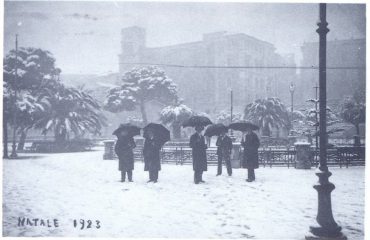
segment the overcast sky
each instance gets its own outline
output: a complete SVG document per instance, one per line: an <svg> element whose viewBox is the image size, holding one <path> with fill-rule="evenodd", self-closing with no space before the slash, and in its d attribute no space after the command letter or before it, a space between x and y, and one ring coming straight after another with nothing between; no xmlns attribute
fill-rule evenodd
<svg viewBox="0 0 370 240"><path fill-rule="evenodd" d="M15 34L19 33L19 45L26 47L39 47L51 51L57 59L57 66L61 68L63 73L100 74L118 71L118 55L120 51L120 28L136 25L146 28L147 34L147 45L151 47L162 46L201 40L202 34L217 31L227 31L233 33L245 33L274 44L278 53L294 53L298 62L300 57L300 47L304 41L318 41L318 35L315 31L318 18L318 4L283 4L271 3L267 4L255 3L208 3L132 2L21 2L5 1L5 30L4 49L6 53L14 47ZM329 4L327 8L327 15L330 31L327 39L365 38L365 5L335 4Z"/></svg>

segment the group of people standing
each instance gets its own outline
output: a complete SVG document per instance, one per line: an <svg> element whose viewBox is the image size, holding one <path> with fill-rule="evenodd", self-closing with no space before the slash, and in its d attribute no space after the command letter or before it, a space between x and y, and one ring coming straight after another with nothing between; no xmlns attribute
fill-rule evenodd
<svg viewBox="0 0 370 240"><path fill-rule="evenodd" d="M134 169L134 157L133 150L136 146L133 136L126 131L122 131L117 135L118 139L115 146L115 151L119 160L119 164L118 168L121 173L121 182L125 182L127 175L129 183L133 181L132 172ZM192 149L192 159L194 174L194 184L204 183L203 176L203 172L207 170L207 157L206 150L208 147L205 137L202 133L205 128L202 126L195 126L195 132L190 138L190 142L189 144ZM144 171L149 171L149 178L148 182L156 183L158 180L158 174L161 169L160 152L163 144L156 140L154 133L148 130L144 137L144 145L143 149L144 163ZM251 182L255 180L255 176L254 169L258 168L258 148L260 144L258 137L251 129L247 129L243 134L241 142L241 146L243 147L243 154L242 167L248 169L248 177L246 181ZM224 162L226 166L228 175L232 176L231 157L232 149L233 147L232 140L227 134L227 129L219 134L216 142L218 159L217 176L222 175L222 163Z"/></svg>
<svg viewBox="0 0 370 240"><path fill-rule="evenodd" d="M207 170L207 157L206 153L207 145L205 139L205 137L201 134L205 127L201 126L196 126L195 129L196 133L193 134L190 139L190 146L192 149L193 164L194 176L194 183L197 184L205 182L202 177L203 172ZM258 148L260 144L258 137L251 129L247 129L243 134L241 145L243 148L243 152L242 167L248 169L248 178L245 180L249 182L255 181L255 174L254 169L259 168L258 159ZM226 166L228 175L232 177L231 156L233 146L232 140L227 134L227 130L221 132L216 141L218 159L217 174L216 176L220 176L222 173L222 163L224 162Z"/></svg>
<svg viewBox="0 0 370 240"><path fill-rule="evenodd" d="M132 172L134 169L134 155L133 150L136 146L133 136L129 135L127 131L121 131L119 135L118 134L118 139L115 145L115 152L118 156L119 162L118 170L121 171L121 182L126 182L126 174L128 177L128 181L133 183ZM144 171L149 171L149 181L147 182L152 182L156 183L158 180L158 173L161 169L160 156L160 150L162 146L159 142L154 139L154 134L148 130L148 136L146 136L144 143L143 153L144 159Z"/></svg>

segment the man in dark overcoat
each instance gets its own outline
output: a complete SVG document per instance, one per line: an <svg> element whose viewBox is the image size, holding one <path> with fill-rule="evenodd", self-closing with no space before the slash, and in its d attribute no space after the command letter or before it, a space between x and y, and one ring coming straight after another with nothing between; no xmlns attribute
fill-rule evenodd
<svg viewBox="0 0 370 240"><path fill-rule="evenodd" d="M143 150L144 161L145 165L144 167L144 171L149 171L149 181L147 182L152 182L156 183L158 180L158 172L161 170L160 155L161 144L155 139L153 133L150 131L148 131L148 136L145 140Z"/></svg>
<svg viewBox="0 0 370 240"><path fill-rule="evenodd" d="M217 148L218 162L217 175L215 176L218 176L222 174L222 162L224 161L227 168L228 175L230 176L232 175L231 160L230 160L232 148L233 147L231 137L227 136L226 131L223 131L217 139L216 144Z"/></svg>
<svg viewBox="0 0 370 240"><path fill-rule="evenodd" d="M117 154L119 161L119 166L118 168L120 172L121 170L121 182L125 182L126 177L126 173L127 173L129 182L132 182L132 171L134 168L134 157L133 150L136 146L135 142L132 136L129 136L127 132L123 131L118 135L118 139L115 145L115 153Z"/></svg>
<svg viewBox="0 0 370 240"><path fill-rule="evenodd" d="M260 142L257 135L250 129L247 129L247 131L245 135L244 134L241 143L241 145L244 149L243 156L242 167L248 169L248 178L246 181L250 182L255 181L255 174L254 169L258 168L259 167L258 156L258 149L260 145Z"/></svg>
<svg viewBox="0 0 370 240"><path fill-rule="evenodd" d="M194 182L195 184L199 184L200 182L204 183L206 181L203 181L202 177L203 171L207 171L207 157L206 153L207 145L205 141L205 137L201 134L204 128L203 126L196 126L195 128L196 132L190 138L190 146L192 149L193 166L194 174Z"/></svg>

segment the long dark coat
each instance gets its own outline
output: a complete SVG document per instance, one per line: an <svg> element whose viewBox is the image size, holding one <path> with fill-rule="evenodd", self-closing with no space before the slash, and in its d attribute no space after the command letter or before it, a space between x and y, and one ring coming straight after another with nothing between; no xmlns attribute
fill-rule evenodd
<svg viewBox="0 0 370 240"><path fill-rule="evenodd" d="M224 155L230 155L231 153L232 147L233 147L231 138L229 136L225 135L224 137L219 136L217 139L216 143L217 149L217 155L221 156Z"/></svg>
<svg viewBox="0 0 370 240"><path fill-rule="evenodd" d="M160 150L162 146L158 142L153 139L146 138L144 144L143 150L144 162L145 163L144 167L144 171L157 171L161 170L160 155Z"/></svg>
<svg viewBox="0 0 370 240"><path fill-rule="evenodd" d="M246 135L245 138L242 139L241 146L243 146L244 150L243 155L242 167L245 168L250 169L254 169L259 167L258 156L258 149L260 145L260 143L257 135L253 132L250 132L252 133Z"/></svg>
<svg viewBox="0 0 370 240"><path fill-rule="evenodd" d="M199 135L200 134L196 133L190 137L190 147L192 148L193 168L194 171L207 171L207 157L206 152L207 146L205 142L205 139L203 135L199 136Z"/></svg>
<svg viewBox="0 0 370 240"><path fill-rule="evenodd" d="M115 152L117 155L119 159L119 165L118 169L121 171L130 171L134 169L134 157L133 150L136 146L134 139L131 137L119 137L115 145Z"/></svg>

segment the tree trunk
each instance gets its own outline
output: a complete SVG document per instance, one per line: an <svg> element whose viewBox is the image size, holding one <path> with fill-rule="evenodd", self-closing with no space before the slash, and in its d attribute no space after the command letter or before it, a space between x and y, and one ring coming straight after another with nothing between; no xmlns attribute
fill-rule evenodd
<svg viewBox="0 0 370 240"><path fill-rule="evenodd" d="M173 138L176 139L180 139L181 137L181 125L178 123L173 123Z"/></svg>
<svg viewBox="0 0 370 240"><path fill-rule="evenodd" d="M142 116L143 124L146 125L147 125L147 118L145 106L145 102L143 100L140 104L140 109Z"/></svg>
<svg viewBox="0 0 370 240"><path fill-rule="evenodd" d="M25 142L27 135L27 133L28 129L26 128L21 130L21 134L19 142L17 148L17 150L23 150L24 148Z"/></svg>
<svg viewBox="0 0 370 240"><path fill-rule="evenodd" d="M354 144L355 146L359 146L361 144L360 141L360 131L359 124L355 124L356 131L356 135L354 137Z"/></svg>
<svg viewBox="0 0 370 240"><path fill-rule="evenodd" d="M67 139L66 138L66 132L64 129L61 133L57 132L55 132L55 142L60 143L65 143Z"/></svg>
<svg viewBox="0 0 370 240"><path fill-rule="evenodd" d="M5 114L5 111L3 111L3 158L9 158L8 153L8 131L7 124L8 126L7 118Z"/></svg>
<svg viewBox="0 0 370 240"><path fill-rule="evenodd" d="M360 136L360 131L359 124L357 124L355 125L356 129L356 135L359 136Z"/></svg>
<svg viewBox="0 0 370 240"><path fill-rule="evenodd" d="M266 136L270 137L270 129L268 125L265 125L262 129L262 135L265 136Z"/></svg>

